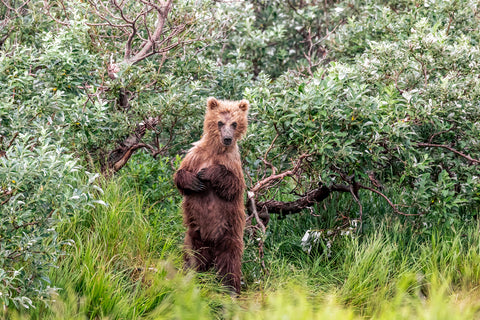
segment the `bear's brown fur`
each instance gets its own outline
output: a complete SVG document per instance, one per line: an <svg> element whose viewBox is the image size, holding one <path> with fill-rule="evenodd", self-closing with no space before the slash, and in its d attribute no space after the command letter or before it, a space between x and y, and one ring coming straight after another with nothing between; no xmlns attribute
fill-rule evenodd
<svg viewBox="0 0 480 320"><path fill-rule="evenodd" d="M247 114L249 106L247 100L237 101L221 101L210 97L207 101L207 109L204 122L204 131L201 140L195 142L185 157L174 177L175 184L184 197L183 204L183 212L184 222L187 227L185 242L185 266L202 272L214 267L223 280L224 284L232 288L238 293L240 292L241 262L243 251L243 235L245 224L245 217L243 195L245 188L245 184L237 142L247 130Z"/></svg>

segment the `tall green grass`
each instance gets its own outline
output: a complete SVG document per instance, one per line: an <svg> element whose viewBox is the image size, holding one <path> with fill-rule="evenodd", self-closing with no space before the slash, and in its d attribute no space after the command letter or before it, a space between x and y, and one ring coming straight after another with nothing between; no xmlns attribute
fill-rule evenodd
<svg viewBox="0 0 480 320"><path fill-rule="evenodd" d="M106 204L77 214L59 228L62 238L75 240L75 244L65 248L66 254L51 272L52 285L62 288L48 307L38 304L34 310L10 311L2 317L14 319L362 319L472 319L480 317L480 242L479 227L474 221L456 230L440 226L421 232L409 223L392 217L387 205L371 200L364 210L376 219L365 219L363 232L331 238L331 251L325 250L325 244L321 242L308 254L301 249L300 240L307 229L331 229L336 227L338 212L347 213L347 199L340 198L328 205L326 210L318 208L323 217L313 217L307 213L282 219L272 218L265 241L265 262L268 273L262 269L258 260L256 242L248 240L243 268L245 283L241 297L231 299L213 273L199 274L182 272L181 244L184 230L181 223L180 200L172 186L162 181L162 191L139 189L135 176L127 175L102 183L103 194L98 197Z"/></svg>

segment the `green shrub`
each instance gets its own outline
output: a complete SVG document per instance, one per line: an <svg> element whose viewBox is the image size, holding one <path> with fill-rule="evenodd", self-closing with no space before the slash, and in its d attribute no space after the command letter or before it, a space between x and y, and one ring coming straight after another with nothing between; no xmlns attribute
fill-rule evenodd
<svg viewBox="0 0 480 320"><path fill-rule="evenodd" d="M254 86L245 90L245 96L252 102L250 133L243 145L246 151L247 169L254 181L270 172L271 166L262 165L262 158L280 171L288 170L301 154L311 154L295 181L287 181L282 185L291 193L304 194L321 183L327 185L334 183L354 184L348 177L354 177L354 181L382 192L394 189L401 192L401 200L391 212L421 215L423 220L432 223L451 224L473 218L471 214L479 203L480 127L478 63L480 33L476 27L479 21L475 5L446 4L442 2L427 2L423 5L360 2L338 4L338 12L356 12L329 38L328 45L337 60L320 67L312 77L299 76L294 72L286 73L273 81L268 75L259 75ZM360 197L369 192L360 188Z"/></svg>
<svg viewBox="0 0 480 320"><path fill-rule="evenodd" d="M96 174L83 174L77 161L62 148L54 144L46 132L36 138L28 134L20 134L8 151L6 156L0 157L0 176L2 201L0 219L0 288L2 304L6 306L13 302L16 306L31 307L33 298L48 301L57 288L50 286L48 275L50 268L55 266L63 251L62 246L74 244L71 240L58 240L56 226L58 222L66 219L76 211L80 210L86 205L93 205L94 201L89 193Z"/></svg>
<svg viewBox="0 0 480 320"><path fill-rule="evenodd" d="M57 224L88 205L92 206L95 201L92 194L98 187L92 186L97 174L88 173L79 164L79 160L72 152L78 137L76 129L83 122L103 119L96 112L102 109L100 105L95 105L87 111L84 107L86 99L79 87L91 79L90 72L97 61L83 48L85 28L80 23L67 30L39 32L34 38L27 37L23 43L13 44L0 54L0 173L0 299L4 308L12 304L27 308L32 306L32 298L48 302L57 289L51 285L48 275L51 267L56 265L65 245L73 245L72 241L58 236L56 229ZM26 33L34 27L26 23L22 31Z"/></svg>

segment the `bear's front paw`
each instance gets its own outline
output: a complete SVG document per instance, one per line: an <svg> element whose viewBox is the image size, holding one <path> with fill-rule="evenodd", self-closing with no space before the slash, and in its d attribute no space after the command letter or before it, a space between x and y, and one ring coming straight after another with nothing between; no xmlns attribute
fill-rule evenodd
<svg viewBox="0 0 480 320"><path fill-rule="evenodd" d="M225 174L229 172L229 171L226 167L225 165L219 164L215 166L215 170L220 174Z"/></svg>
<svg viewBox="0 0 480 320"><path fill-rule="evenodd" d="M206 190L206 186L205 185L201 180L197 178L198 179L194 179L192 182L191 190L197 192L201 192Z"/></svg>
<svg viewBox="0 0 480 320"><path fill-rule="evenodd" d="M231 173L225 166L226 165L219 164L217 164L210 167L209 168L209 175L213 178L209 179L211 180L214 178L212 177L223 179L223 178Z"/></svg>
<svg viewBox="0 0 480 320"><path fill-rule="evenodd" d="M202 168L197 174L197 178L201 181L208 181L209 179L208 180L207 172L208 168Z"/></svg>

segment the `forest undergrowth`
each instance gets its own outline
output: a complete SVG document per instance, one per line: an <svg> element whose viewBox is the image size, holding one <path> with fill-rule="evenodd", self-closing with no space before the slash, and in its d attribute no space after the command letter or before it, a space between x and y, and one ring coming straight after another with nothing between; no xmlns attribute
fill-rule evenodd
<svg viewBox="0 0 480 320"><path fill-rule="evenodd" d="M181 222L180 197L168 177L166 165L151 169L133 161L121 175L100 183L103 193L98 194L100 204L75 215L60 226L62 237L75 240L75 245L65 246L65 255L61 257L57 268L51 271L52 286L61 288L47 307L43 302L38 302L34 309L9 312L10 319L327 319L472 319L478 317L480 308L480 239L478 223L473 220L460 227L435 227L429 231L416 232L415 221L393 214L388 204L373 198L366 202L361 230L338 220L339 215L348 221L358 221L349 198L331 197L324 205L314 208L316 214L305 213L271 221L265 236L263 269L258 253L258 243L246 234L242 294L234 299L229 295L212 272L201 274L182 271L182 244L184 229ZM323 235L307 249L301 244L305 229ZM394 199L395 191L389 190Z"/></svg>

